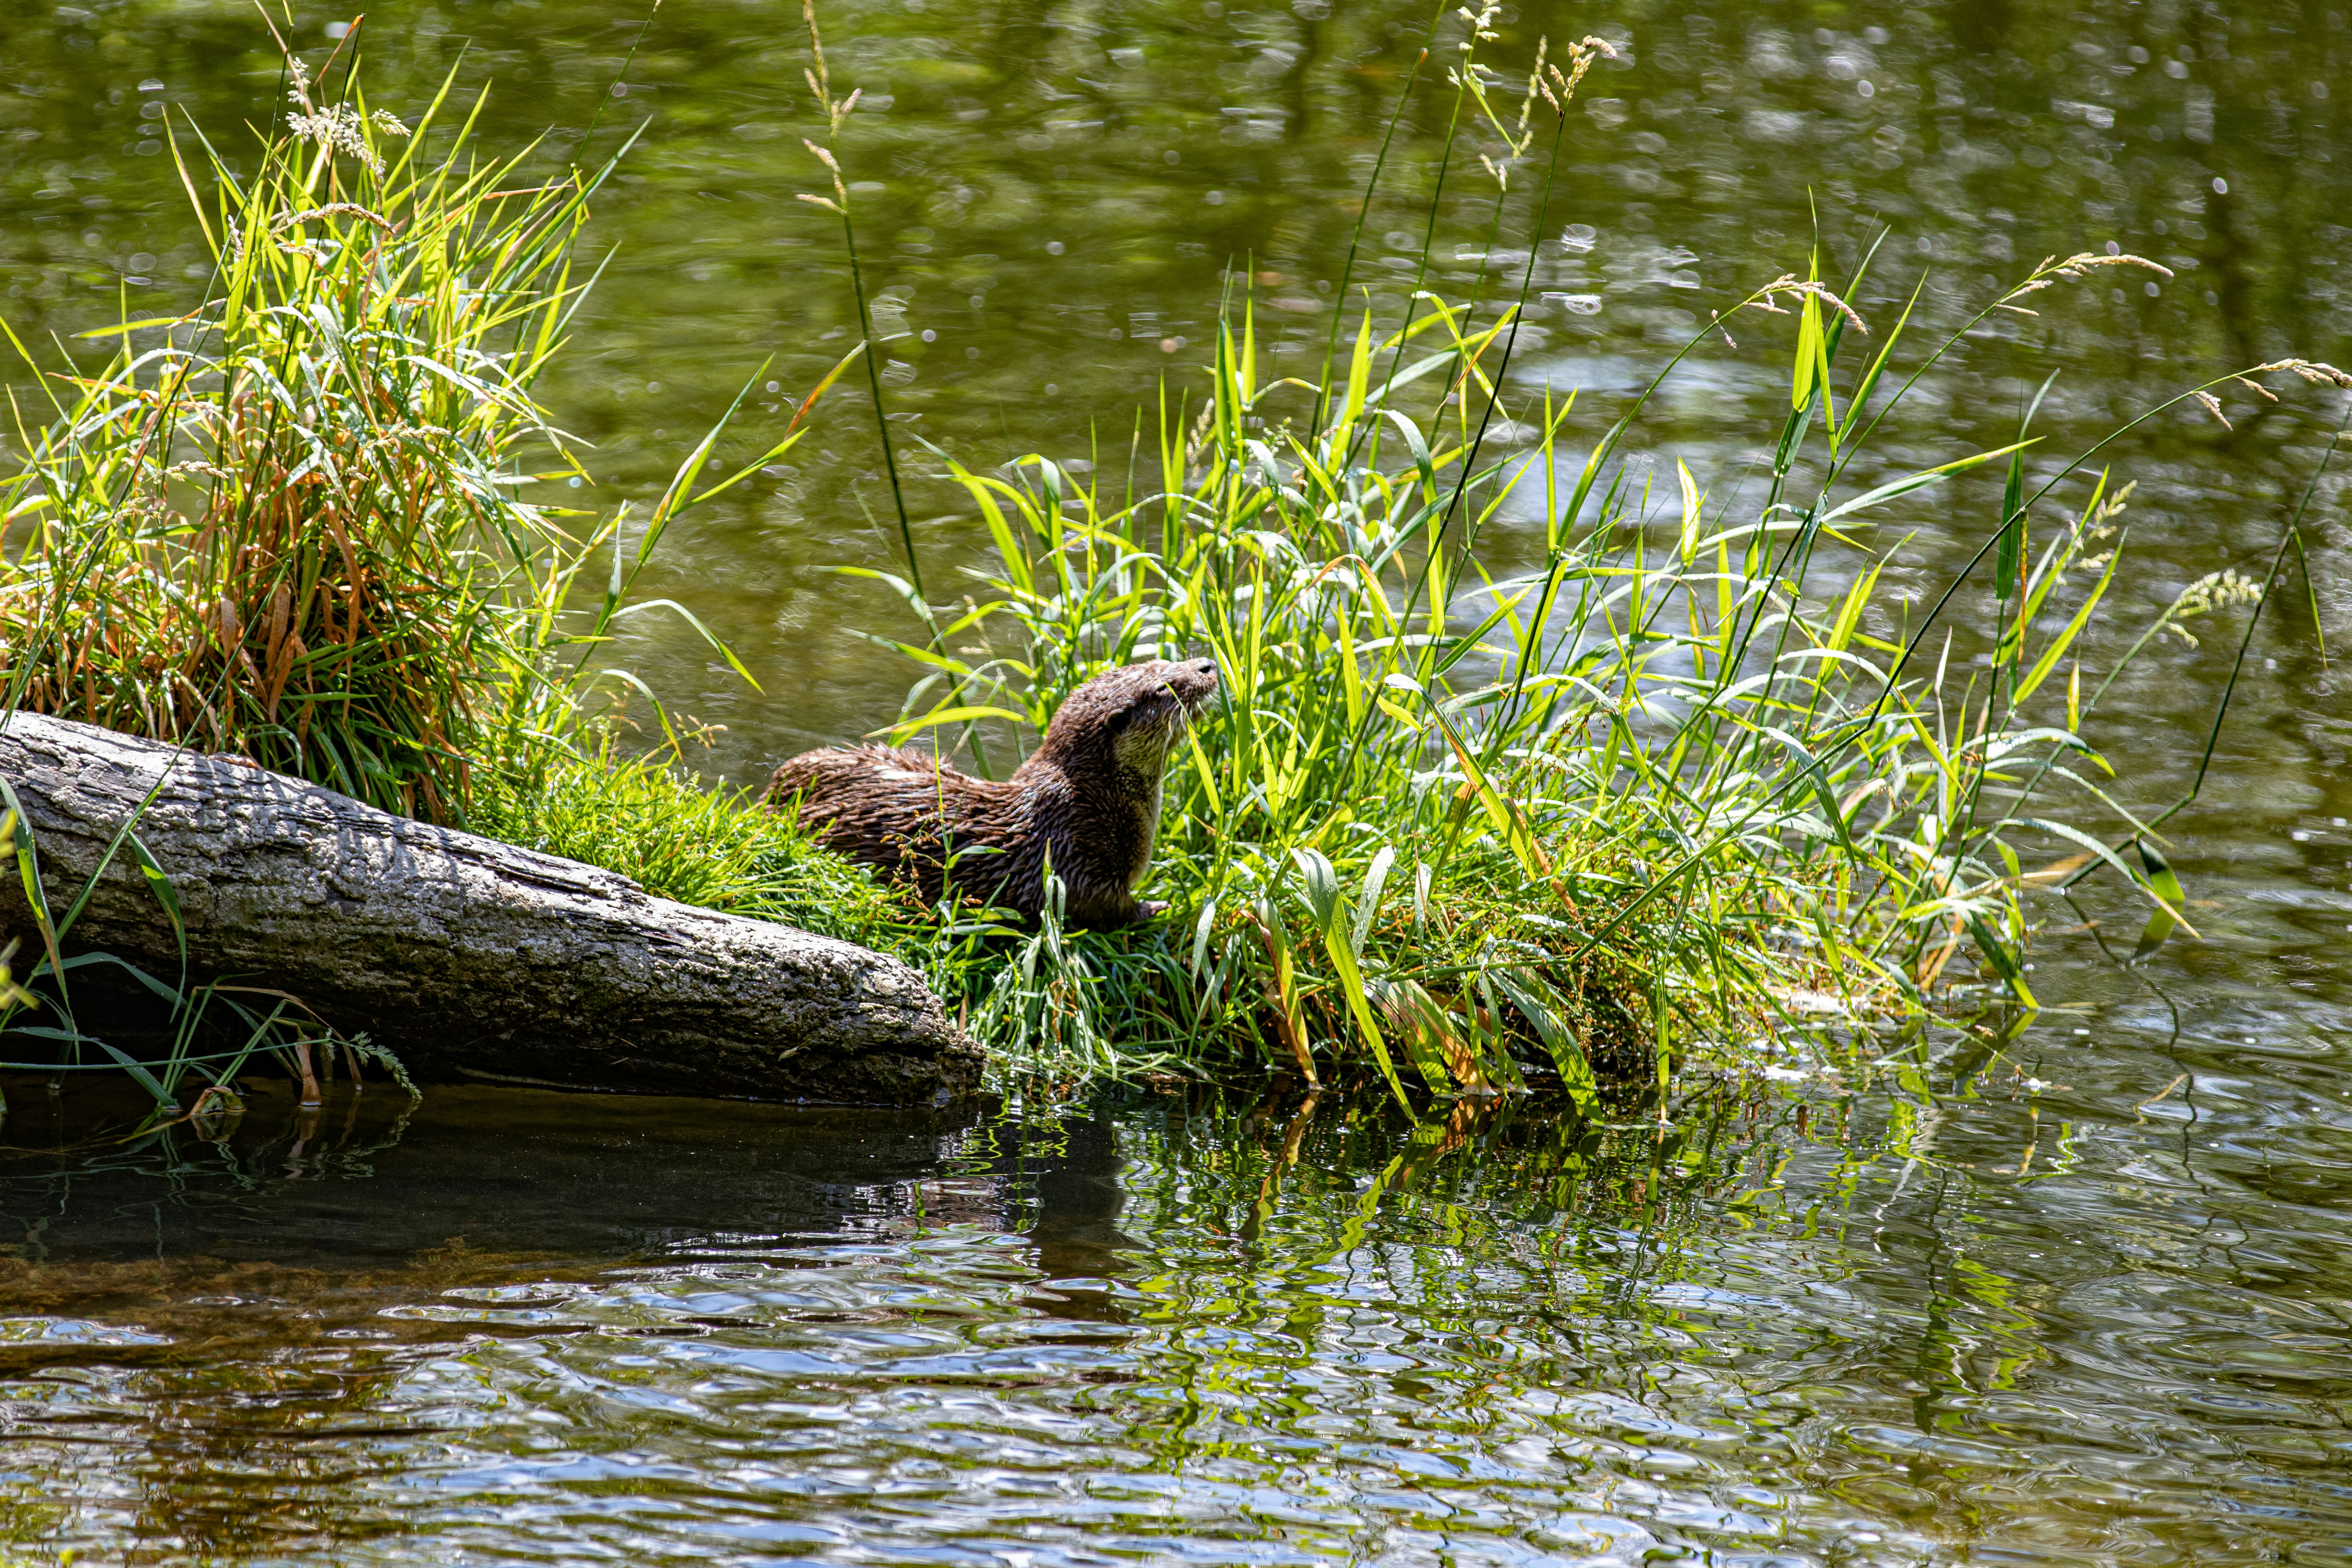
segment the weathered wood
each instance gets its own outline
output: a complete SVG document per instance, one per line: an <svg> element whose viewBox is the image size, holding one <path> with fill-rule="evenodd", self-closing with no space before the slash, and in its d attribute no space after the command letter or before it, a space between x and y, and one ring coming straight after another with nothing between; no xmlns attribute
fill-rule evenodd
<svg viewBox="0 0 2352 1568"><path fill-rule="evenodd" d="M328 1022L391 1047L417 1077L532 1082L561 1087L884 1104L924 1103L976 1083L980 1057L908 966L845 942L651 897L624 876L397 816L298 779L63 720L16 712L0 728L0 773L13 784L36 833L50 907L61 914L126 820L176 889L192 968L199 977L237 975L295 993ZM110 866L68 936L68 950L110 952L170 979L178 973L178 946L163 907L127 852ZM12 867L0 891L0 921L33 952L40 945Z"/></svg>

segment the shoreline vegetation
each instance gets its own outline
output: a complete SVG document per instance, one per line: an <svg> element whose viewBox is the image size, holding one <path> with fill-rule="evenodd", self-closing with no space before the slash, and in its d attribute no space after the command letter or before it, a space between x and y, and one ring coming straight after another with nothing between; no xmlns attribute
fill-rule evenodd
<svg viewBox="0 0 2352 1568"><path fill-rule="evenodd" d="M2047 462L2025 409L2013 443L1877 482L1873 444L1911 389L1998 311L2035 312L2082 279L2157 264L2114 252L2052 258L1938 338L1854 307L1879 251L1770 276L1668 356L1580 460L1564 450L1571 393L1505 402L1516 329L1549 221L1570 102L1607 43L1589 38L1506 79L1480 59L1494 12L1435 15L1427 66L1399 89L1449 93L1462 178L1493 187L1493 235L1527 226L1517 299L1445 301L1416 286L1403 321L1346 316L1314 378L1273 374L1244 289L1228 300L1206 385L1171 384L1134 421L1126 458L1077 470L1035 454L989 471L893 444L885 389L861 345L802 396L782 430L734 437L741 395L649 508L597 516L523 499L583 466L533 389L594 279L573 268L588 201L619 161L534 185L527 149L481 151L448 85L415 126L369 108L357 83L358 26L314 75L288 55L289 118L243 179L190 124L172 145L215 266L204 304L184 317L119 323L102 369L63 374L13 336L51 401L17 413L0 584L6 710L53 713L282 770L380 806L621 872L657 895L848 938L915 964L1008 1083L1059 1087L1155 1070L1372 1079L1402 1101L1523 1089L1533 1069L1588 1106L1605 1082L1666 1085L1678 1064L1852 1070L1884 1048L1872 1026L1961 1013L2030 1016L2031 894L2105 875L2146 900L2143 954L2189 921L2158 830L2197 793L2150 814L2125 805L2088 731L2120 669L2196 616L2248 608L2234 658L2301 538L2298 505L2261 577L2224 572L2189 585L2105 668L2084 668L2082 638L2126 563L2130 484L2100 459L2122 433L2233 379L2183 389L2084 452ZM865 383L907 546L903 625L872 636L906 657L912 685L891 739L925 739L1001 777L1076 684L1131 658L1213 656L1223 693L1172 758L1150 891L1171 913L1127 933L1023 928L963 905L920 910L691 766L693 732L608 653L616 626L671 615L753 680L689 606L634 593L670 525L788 453L835 385ZM1701 341L1786 365L1790 402L1753 472L1711 479L1633 442L1643 407ZM0 993L9 1070L119 1069L124 1053L74 1023L73 889L42 889L26 816L12 799L4 824L36 911ZM299 1003L146 974L175 1017L171 1060L138 1071L232 1104L235 1072L271 1052L306 1079L323 1033ZM990 531L997 564L962 605L921 586L903 489L923 482L954 490ZM1922 501L1979 538L1969 563L1924 604L1899 600L1886 574ZM811 87L829 115L814 205L838 215L869 334L842 125L813 8ZM1543 548L1498 575L1480 544L1507 515ZM651 717L664 743L640 755L614 721L618 701ZM2340 387L2352 376L2285 360L2242 373Z"/></svg>

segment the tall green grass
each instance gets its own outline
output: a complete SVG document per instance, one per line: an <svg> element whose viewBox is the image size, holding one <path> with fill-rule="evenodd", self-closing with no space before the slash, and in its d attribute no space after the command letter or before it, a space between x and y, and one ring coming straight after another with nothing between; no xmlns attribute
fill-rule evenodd
<svg viewBox="0 0 2352 1568"><path fill-rule="evenodd" d="M2156 265L2128 255L2048 260L1934 343L1915 342L1909 308L1873 330L1851 306L1873 257L1835 291L1813 272L1771 277L1670 357L1577 463L1561 468L1572 398L1503 399L1516 306L1454 307L1417 293L1402 322L1359 321L1352 343L1314 384L1272 375L1245 300L1225 312L1205 399L1171 394L1140 418L1129 479L1118 489L1034 454L991 473L939 456L994 541L983 602L958 616L899 584L922 632L899 646L921 671L898 729L985 757L986 741L1036 735L1072 688L1134 658L1214 656L1223 693L1172 766L1153 889L1175 912L1138 933L994 936L961 927L969 957L1009 946L1013 962L950 974L1010 1063L1072 1075L1150 1057L1288 1066L1309 1079L1362 1063L1400 1095L1515 1087L1523 1058L1548 1062L1580 1095L1599 1078L1664 1078L1684 1051L1738 1050L1972 999L2028 1010L2032 889L2104 870L2146 899L2150 947L2187 920L2152 824L2124 804L2091 737L2100 700L2154 637L2194 616L2258 600L2270 584L2225 573L2191 586L2105 668L2083 669L2084 636L2124 569L2128 489L2097 462L2120 429L2028 484L2031 413L2011 443L1865 485L1889 417L1985 317L2108 268ZM1789 402L1756 483L1710 495L1686 464L1636 446L1644 410L1700 341L1731 326L1785 367ZM1907 507L1930 499L1942 517L1981 516L1980 548L1925 607L1889 591ZM1561 111L1575 80L1539 64L1516 122L1465 68L1454 89L1522 159L1538 99ZM1505 507L1540 520L1540 549L1503 572L1487 543ZM2285 361L2245 371L2352 385L2332 367ZM1506 418L1534 427L1533 443L1496 454ZM2230 378L2163 400L2127 429Z"/></svg>
<svg viewBox="0 0 2352 1568"><path fill-rule="evenodd" d="M1545 403L1534 451L1480 459L1477 431L1505 321L1474 331L1444 308L1410 331L1437 342L1390 376L1378 370L1408 338L1362 327L1323 426L1305 426L1314 389L1266 382L1245 312L1220 338L1210 399L1160 411L1155 483L1116 494L1031 456L1007 478L948 463L996 542L985 602L950 623L933 616L904 652L925 668L899 733L937 730L951 747L1006 721L1034 736L1070 689L1135 658L1213 655L1223 690L1172 766L1153 889L1178 912L1138 935L1035 934L1020 960L1046 977L980 980L1011 1049L1107 1064L1104 1043L1213 1061L1240 1045L1309 1076L1354 1058L1435 1091L1515 1084L1515 1052L1538 1047L1570 1082L1664 1071L1677 1046L1938 1008L1958 981L2030 1009L2028 891L2095 867L2144 895L2158 939L2183 918L2181 890L2086 734L2113 681L2164 627L2260 595L2266 585L2229 573L2190 586L2105 669L2081 668L2080 641L2125 566L2126 489L2095 468L2028 492L2020 447L1975 453L1865 488L1844 482L1857 446L1894 402L1898 326L1843 388L1844 318L1821 325L1825 291L1780 280L1748 301L1797 300L1800 346L1786 429L1758 493L1710 500L1686 466L1627 461L1630 411L1572 471L1557 468L1568 405ZM1885 587L1904 542L1876 541L1903 499L1941 485L1940 508L1986 507L1985 587L1918 611ZM1506 577L1489 573L1480 540L1513 496L1543 517L1539 556ZM1441 375L1444 415L1421 421L1394 405L1403 386Z"/></svg>
<svg viewBox="0 0 2352 1568"><path fill-rule="evenodd" d="M724 476L709 465L736 411L695 446L643 515L587 516L530 499L530 484L582 473L571 444L532 393L583 292L571 253L602 170L542 178L477 151L444 96L410 129L295 71L291 121L243 179L198 136L180 165L215 257L215 285L189 316L113 328L114 354L17 426L26 462L1 483L0 630L9 702L257 760L373 800L623 871L657 892L874 942L918 961L1010 1074L1070 1080L1158 1062L1377 1073L1398 1096L1508 1089L1540 1060L1577 1092L1813 1022L1934 1011L1960 991L2028 1009L2032 888L2101 869L2131 882L2152 906L2145 947L2185 923L2185 901L2147 820L2118 803L2088 734L2116 675L2169 626L2262 595L2270 584L2221 575L2192 586L2105 670L2083 671L2084 637L2122 570L2126 493L2083 452L2031 488L2019 440L1876 484L1853 478L1913 385L1964 341L1915 344L1907 313L1870 331L1850 307L1871 258L1834 293L1811 270L1766 281L1723 317L1778 316L1793 342L1742 333L1789 367L1790 403L1757 485L1709 496L1686 465L1636 449L1642 412L1690 351L1674 355L1573 468L1559 467L1572 407L1547 396L1505 406L1516 305L1413 299L1402 321L1361 319L1311 382L1272 375L1245 300L1227 310L1205 396L1172 395L1139 418L1135 477L1117 491L1038 456L986 474L940 457L996 546L984 604L940 612L908 576L917 680L899 730L969 748L1037 733L1072 688L1110 665L1150 655L1213 654L1224 689L1174 763L1156 873L1173 916L1124 934L1015 930L969 909L919 926L903 902L683 768L688 741L609 648L629 616L689 612L634 591L669 525L788 450L844 358L761 455ZM237 1001L246 1047L200 1051L195 1019L217 994L147 975L182 1023L170 1061L152 1071L73 1024L67 903L24 981L56 1014L26 1026L23 990L0 995L0 1025L145 1074L161 1106L272 1049L307 1078L313 1036L272 993ZM1495 235L1601 44L1537 65L1517 106L1493 103L1477 58L1486 13L1448 76L1454 128L1486 138ZM1894 602L1878 529L1933 486L1944 509L1983 508L1982 547L1924 610ZM2079 256L2039 268L1984 310L2020 303L2131 257ZM644 758L620 748L609 698L644 703L663 740ZM1505 508L1540 519L1540 549L1487 547ZM2331 367L2285 362L2250 369L2347 384ZM1507 419L1536 437L1497 456Z"/></svg>
<svg viewBox="0 0 2352 1568"><path fill-rule="evenodd" d="M570 254L593 180L519 180L520 159L478 161L465 131L434 139L446 95L414 129L351 97L322 103L292 58L292 114L243 180L193 127L175 128L173 147L215 269L205 303L184 317L121 322L114 359L93 373L59 375L16 343L52 392L42 428L16 430L27 460L0 486L16 544L0 584L0 630L19 705L211 751L233 751L400 812L460 819L473 761L540 559L562 546L552 519L519 498L523 449L562 458L563 444L529 395L573 303Z"/></svg>
<svg viewBox="0 0 2352 1568"><path fill-rule="evenodd" d="M447 83L415 127L372 109L348 77L333 100L289 56L290 113L243 178L193 124L173 128L173 153L213 261L213 281L195 310L84 334L119 345L100 368L57 367L10 339L51 392L46 409L15 408L24 463L0 481L10 549L0 565L0 656L13 705L213 751L229 751L402 813L463 823L475 766L570 731L583 686L631 679L591 662L625 617L683 606L632 601L630 588L671 523L787 450L799 428L728 479L707 470L734 410L692 450L648 515L592 515L527 498L552 481L584 479L573 445L533 395L590 281L574 275L573 248L593 195L614 167L547 174L526 148L492 157L473 143L473 110L453 113ZM601 596L580 574L604 552L613 567Z"/></svg>
<svg viewBox="0 0 2352 1568"><path fill-rule="evenodd" d="M370 108L347 70L334 92L288 56L289 111L242 176L194 123L172 127L173 155L214 265L202 303L183 316L131 321L84 336L110 347L96 367L8 341L37 374L47 403L11 399L21 463L0 479L0 713L48 712L205 752L232 752L397 812L467 826L620 871L667 895L866 940L893 940L895 908L862 877L730 794L706 792L677 767L685 743L642 680L605 660L619 626L635 615L672 614L735 662L682 605L637 599L634 587L672 523L787 452L846 359L803 400L779 439L729 475L710 466L744 398L689 451L651 507L599 516L531 499L551 481L585 479L573 446L533 394L586 289L572 258L589 200L613 169L541 171L530 147L492 156L474 144L475 115L443 89L414 127ZM37 1070L126 1070L175 1114L188 1084L215 1098L256 1056L279 1058L317 1098L313 1048L349 1044L398 1073L386 1056L319 1029L298 999L263 986L208 985L71 948L70 931L86 890L44 889L34 837L12 797L1 826L39 927L21 984L0 979L0 1026L13 1042L49 1041L50 1059L0 1063ZM171 1042L162 1059L142 1061L80 1023L71 983L103 966L169 1005ZM615 750L614 697L650 712L663 744L646 759ZM153 867L132 830L115 849Z"/></svg>

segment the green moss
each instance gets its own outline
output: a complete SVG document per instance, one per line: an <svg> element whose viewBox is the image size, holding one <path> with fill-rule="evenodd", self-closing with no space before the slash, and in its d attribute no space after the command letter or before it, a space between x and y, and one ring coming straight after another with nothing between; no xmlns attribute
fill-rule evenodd
<svg viewBox="0 0 2352 1568"><path fill-rule="evenodd" d="M910 957L907 906L861 868L822 847L786 821L758 807L750 791L706 784L682 767L654 758L615 760L607 749L602 755L551 751L526 766L485 769L477 783L470 821L476 829L498 839L626 875L656 897L780 922Z"/></svg>

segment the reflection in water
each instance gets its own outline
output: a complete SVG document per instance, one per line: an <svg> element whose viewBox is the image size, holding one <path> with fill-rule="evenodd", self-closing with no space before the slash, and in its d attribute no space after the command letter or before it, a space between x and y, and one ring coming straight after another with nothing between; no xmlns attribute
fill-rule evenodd
<svg viewBox="0 0 2352 1568"><path fill-rule="evenodd" d="M443 1089L396 1129L394 1105L335 1106L299 1157L286 1097L257 1104L225 1149L100 1144L92 1107L17 1097L5 1205L22 1235L5 1280L6 1533L24 1547L132 1548L132 1561L775 1560L1093 1562L1138 1556L1213 1562L1857 1561L2326 1560L2350 1538L2352 1258L2339 1222L2352 1156L2351 1074L2306 1047L2221 1045L2227 1000L2153 1022L2134 982L2086 973L2086 1006L1969 1066L1965 1040L1927 1037L1909 1086L1790 1099L1709 1091L1613 1129L1492 1104L1414 1131L1379 1103L1275 1095L1254 1106L1145 1097L1066 1115L940 1118Z"/></svg>

